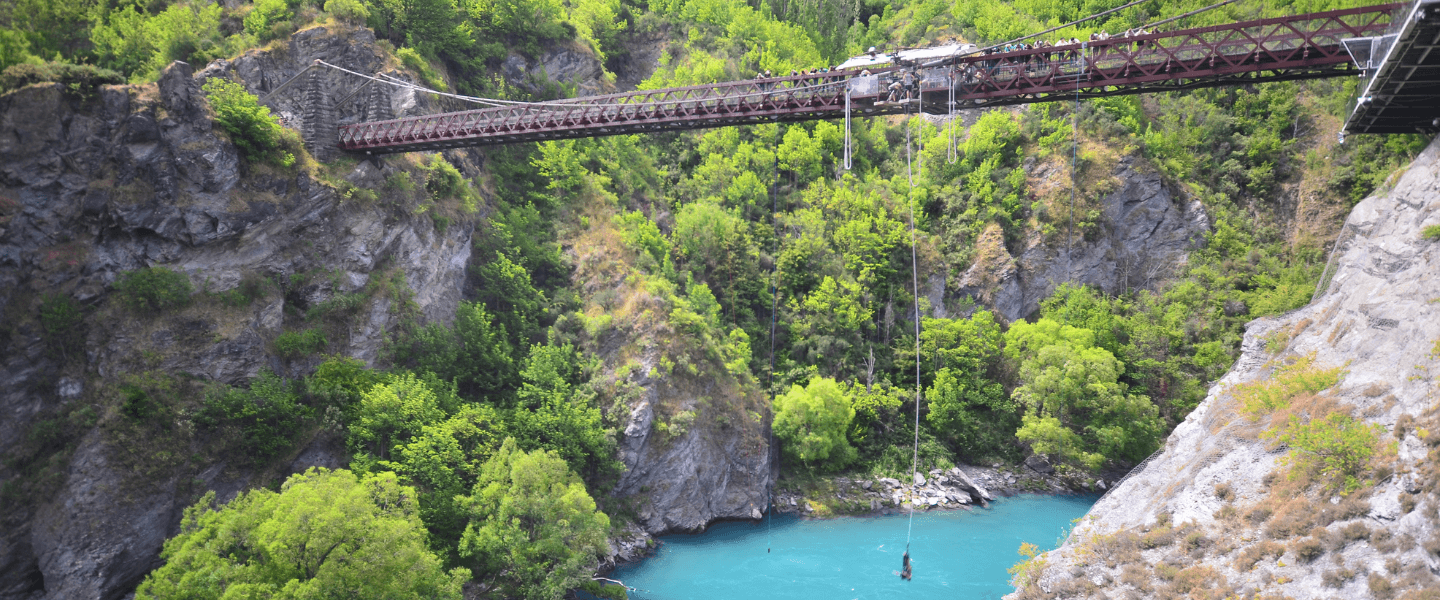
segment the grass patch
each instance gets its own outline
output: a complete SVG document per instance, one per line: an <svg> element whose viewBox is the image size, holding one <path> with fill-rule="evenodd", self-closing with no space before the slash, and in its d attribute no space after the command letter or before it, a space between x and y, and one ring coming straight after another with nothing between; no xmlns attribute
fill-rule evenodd
<svg viewBox="0 0 1440 600"><path fill-rule="evenodd" d="M1313 394L1333 386L1338 383L1344 372L1340 367L1324 369L1314 365L1314 354L1296 358L1293 362L1278 367L1269 379L1238 385L1232 391L1232 395L1242 403L1244 411L1255 421L1260 416L1288 406L1291 400L1301 394Z"/></svg>
<svg viewBox="0 0 1440 600"><path fill-rule="evenodd" d="M1428 226L1422 229L1421 237L1426 240L1435 240L1440 239L1440 224Z"/></svg>
<svg viewBox="0 0 1440 600"><path fill-rule="evenodd" d="M189 304L193 288L187 276L164 267L148 267L141 269L123 273L113 286L124 304L133 310L144 313L158 313L165 310L183 307Z"/></svg>
<svg viewBox="0 0 1440 600"><path fill-rule="evenodd" d="M309 329L301 331L287 331L280 334L274 342L275 351L283 358L290 360L318 353L324 349L328 342L323 332L318 329Z"/></svg>

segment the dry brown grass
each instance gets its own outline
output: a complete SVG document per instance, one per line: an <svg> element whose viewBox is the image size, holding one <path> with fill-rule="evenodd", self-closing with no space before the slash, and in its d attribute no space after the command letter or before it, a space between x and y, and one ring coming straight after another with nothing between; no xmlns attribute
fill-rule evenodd
<svg viewBox="0 0 1440 600"><path fill-rule="evenodd" d="M1320 540L1313 537L1307 537L1291 543L1289 547L1290 552L1302 563L1308 563L1323 555L1325 551L1324 546Z"/></svg>
<svg viewBox="0 0 1440 600"><path fill-rule="evenodd" d="M1285 545L1269 540L1263 540L1241 551L1240 556L1234 561L1234 568L1239 571L1245 572L1254 568L1257 563L1268 558L1279 558L1285 551Z"/></svg>

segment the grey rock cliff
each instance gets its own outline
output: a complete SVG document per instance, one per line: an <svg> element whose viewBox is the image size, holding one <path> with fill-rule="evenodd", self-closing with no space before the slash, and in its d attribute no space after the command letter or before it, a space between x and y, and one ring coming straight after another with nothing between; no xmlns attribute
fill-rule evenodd
<svg viewBox="0 0 1440 600"><path fill-rule="evenodd" d="M1392 190L1362 201L1350 214L1336 249L1334 277L1310 305L1279 317L1258 319L1248 325L1239 361L1167 440L1159 454L1100 500L1061 548L1051 553L1040 587L1046 596L1121 598L1138 593L1131 578L1121 581L1120 569L1091 558L1113 533L1154 530L1162 512L1175 524L1192 524L1205 538L1220 543L1188 554L1171 546L1144 551L1139 566L1148 575L1150 565L1172 560L1177 567L1211 568L1241 595L1257 591L1294 598L1370 597L1375 576L1398 591L1440 587L1440 561L1431 550L1440 530L1433 517L1440 500L1433 492L1430 448L1415 427L1396 426L1402 415L1432 419L1440 398L1434 377L1440 370L1440 302L1440 241L1421 239L1422 228L1440 224L1440 143L1437 139L1414 162ZM1221 510L1231 505L1242 514L1268 494L1285 449L1261 438L1232 395L1236 385L1268 379L1281 362L1309 355L1318 366L1345 367L1340 383L1323 394L1354 410L1358 419L1384 427L1383 442L1396 444L1395 474L1361 492L1360 514L1316 523L1321 529L1310 534L1337 539L1339 529L1360 523L1377 534L1330 550L1330 555L1312 561L1295 555L1293 538L1223 520ZM1279 540L1278 552L1246 569L1236 569L1236 557ZM1317 507L1340 506L1341 499L1321 495L1312 499ZM1287 340L1284 350L1272 356L1266 342ZM1222 483L1230 494L1216 493Z"/></svg>
<svg viewBox="0 0 1440 600"><path fill-rule="evenodd" d="M1010 321L1031 315L1058 285L1067 281L1099 287L1108 293L1121 293L1130 289L1152 287L1185 261L1189 251L1201 244L1209 228L1208 217L1199 201L1185 202L1173 196L1156 171L1139 166L1134 157L1125 157L1114 167L1114 176L1121 182L1119 188L1102 198L1101 232L1092 241L1076 231L1068 255L1063 231L1057 241L1036 238L1015 256L996 264L974 264L954 284L961 295L987 299L1000 316ZM1037 173L1040 177L1064 175Z"/></svg>
<svg viewBox="0 0 1440 600"><path fill-rule="evenodd" d="M242 165L234 146L212 123L199 86L207 75L234 75L253 91L275 87L318 57L360 70L378 68L379 56L362 35L340 38L318 28L297 33L281 52L251 52L234 61L220 61L194 77L183 62L167 68L157 86L105 86L94 99L74 98L58 85L32 86L0 97L0 313L29 316L11 322L0 342L0 455L12 451L37 419L124 373L151 369L239 385L267 367L297 375L310 365L285 365L273 355L268 345L298 313L338 296L359 291L376 276L398 276L425 320L450 319L461 296L471 244L468 222L438 230L430 218L386 201L353 202L304 171ZM5 514L0 543L0 598L119 598L156 565L162 541L175 533L180 510L206 488L231 496L246 485L246 475L213 464L197 479L163 479L139 491L125 491L103 436L92 433L80 439L53 497L35 499ZM111 285L121 273L147 266L164 266L185 274L196 288L219 293L236 287L247 274L283 280L305 273L307 284L239 310L210 314L197 307L154 320L129 317L90 323L83 359L62 365L46 353L34 315L43 294L63 293L91 306L105 306ZM328 350L375 362L385 335L400 318L385 294L361 294L362 300ZM361 161L335 175L354 186L379 190L397 167L382 161ZM299 454L293 469L336 461L323 450ZM327 79L321 89L331 100L352 90L354 83ZM341 118L353 119L370 99L361 93L359 101L340 108ZM298 114L299 93L278 105L282 114Z"/></svg>
<svg viewBox="0 0 1440 600"><path fill-rule="evenodd" d="M767 438L765 425L750 418L738 405L758 401L756 389L727 390L724 380L638 377L643 396L630 411L620 438L619 456L625 468L614 494L633 497L641 502L638 512L641 527L651 534L702 531L716 519L760 519L767 507L768 494L775 478L773 448ZM683 433L670 437L656 427L656 407L663 402L700 415ZM721 423L702 404L717 407L729 403L732 410ZM651 366L659 359L653 356Z"/></svg>

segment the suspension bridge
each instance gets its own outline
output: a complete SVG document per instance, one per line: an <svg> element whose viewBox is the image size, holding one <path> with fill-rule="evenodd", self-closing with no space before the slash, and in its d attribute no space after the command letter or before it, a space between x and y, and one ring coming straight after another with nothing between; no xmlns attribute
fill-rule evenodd
<svg viewBox="0 0 1440 600"><path fill-rule="evenodd" d="M474 110L310 127L307 137L347 152L381 154L599 136L906 113L948 114L961 109L1343 76L1365 77L1364 90L1353 104L1344 130L1361 134L1440 130L1440 31L1440 0L1414 0L1406 3L1387 4L1008 51L977 52L973 46L957 46L947 52L898 52L887 64L868 70L855 68L816 74L785 76L539 102L518 102L462 98L491 105ZM353 73L384 84L414 87L406 82Z"/></svg>

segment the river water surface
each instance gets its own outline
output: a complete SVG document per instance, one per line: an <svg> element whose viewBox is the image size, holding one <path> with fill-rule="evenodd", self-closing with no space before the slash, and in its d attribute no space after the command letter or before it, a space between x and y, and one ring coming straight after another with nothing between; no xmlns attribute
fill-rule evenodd
<svg viewBox="0 0 1440 600"><path fill-rule="evenodd" d="M805 599L854 600L892 598L997 599L1011 591L1007 569L1022 558L1016 553L1022 542L1034 543L1044 550L1052 549L1071 524L1088 510L1098 496L1050 496L1026 495L995 500L989 508L941 512L916 512L910 544L914 577L909 583L898 578L906 542L908 519L905 514L881 517L804 520L791 516L777 516L767 529L766 523L730 522L716 524L703 534L662 536L660 548L652 557L616 570L611 576L636 589L629 597L646 600Z"/></svg>

